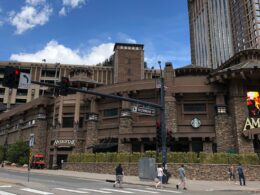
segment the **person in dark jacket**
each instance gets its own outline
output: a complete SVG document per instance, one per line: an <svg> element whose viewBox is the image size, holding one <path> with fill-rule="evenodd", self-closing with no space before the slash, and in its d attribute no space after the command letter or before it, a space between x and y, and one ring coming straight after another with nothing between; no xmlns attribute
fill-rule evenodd
<svg viewBox="0 0 260 195"><path fill-rule="evenodd" d="M118 164L118 165L115 170L116 174L116 179L114 184L113 187L116 187L117 184L119 184L120 189L122 186L124 172L121 164Z"/></svg>
<svg viewBox="0 0 260 195"><path fill-rule="evenodd" d="M241 186L244 185L245 186L246 185L244 173L244 170L241 164L239 162L239 164L237 168L237 172L239 177L239 181Z"/></svg>

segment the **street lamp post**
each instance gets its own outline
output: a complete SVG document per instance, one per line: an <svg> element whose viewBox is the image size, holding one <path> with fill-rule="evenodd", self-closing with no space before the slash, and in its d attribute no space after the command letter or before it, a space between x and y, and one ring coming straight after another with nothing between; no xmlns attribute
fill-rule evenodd
<svg viewBox="0 0 260 195"><path fill-rule="evenodd" d="M159 66L160 70L160 80L161 84L160 91L160 106L161 104L160 111L160 121L161 129L162 147L162 161L164 166L166 165L167 161L167 153L166 140L166 136L165 119L165 106L164 89L164 79L162 74L161 61L158 61Z"/></svg>

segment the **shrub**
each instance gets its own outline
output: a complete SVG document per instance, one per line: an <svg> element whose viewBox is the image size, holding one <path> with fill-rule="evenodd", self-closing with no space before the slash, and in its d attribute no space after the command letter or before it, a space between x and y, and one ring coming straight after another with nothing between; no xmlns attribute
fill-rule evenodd
<svg viewBox="0 0 260 195"><path fill-rule="evenodd" d="M243 164L251 164L256 165L260 163L258 155L254 153L250 154L246 154L224 153L206 153L202 152L198 154L193 152L168 152L167 155L168 163L193 163L216 164L238 164L239 162ZM126 152L118 153L79 153L81 154L73 153L69 154L68 158L68 162L110 162L108 163L115 162L120 162L124 163L133 162L137 163L141 157L146 157L155 158L157 157L157 163L162 163L162 154L160 153L157 155L155 151L147 151L144 153L135 152L131 153Z"/></svg>

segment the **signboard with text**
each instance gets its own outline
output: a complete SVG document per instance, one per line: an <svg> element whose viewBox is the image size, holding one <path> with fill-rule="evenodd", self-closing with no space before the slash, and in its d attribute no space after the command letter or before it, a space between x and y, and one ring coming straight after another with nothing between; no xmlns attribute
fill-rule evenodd
<svg viewBox="0 0 260 195"><path fill-rule="evenodd" d="M132 106L131 111L137 113L147 115L151 115L151 116L155 115L155 110L154 108L141 106L140 105L138 106Z"/></svg>

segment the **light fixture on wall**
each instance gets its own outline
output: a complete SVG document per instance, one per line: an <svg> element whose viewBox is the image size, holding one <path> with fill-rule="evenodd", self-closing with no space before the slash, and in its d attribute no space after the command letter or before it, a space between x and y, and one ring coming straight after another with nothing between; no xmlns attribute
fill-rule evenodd
<svg viewBox="0 0 260 195"><path fill-rule="evenodd" d="M227 114L227 106L216 106L216 110L217 114Z"/></svg>
<svg viewBox="0 0 260 195"><path fill-rule="evenodd" d="M122 109L121 112L121 117L127 117L131 116L131 110L129 109Z"/></svg>
<svg viewBox="0 0 260 195"><path fill-rule="evenodd" d="M88 120L91 121L98 121L98 114L94 113L89 113L89 115Z"/></svg>

